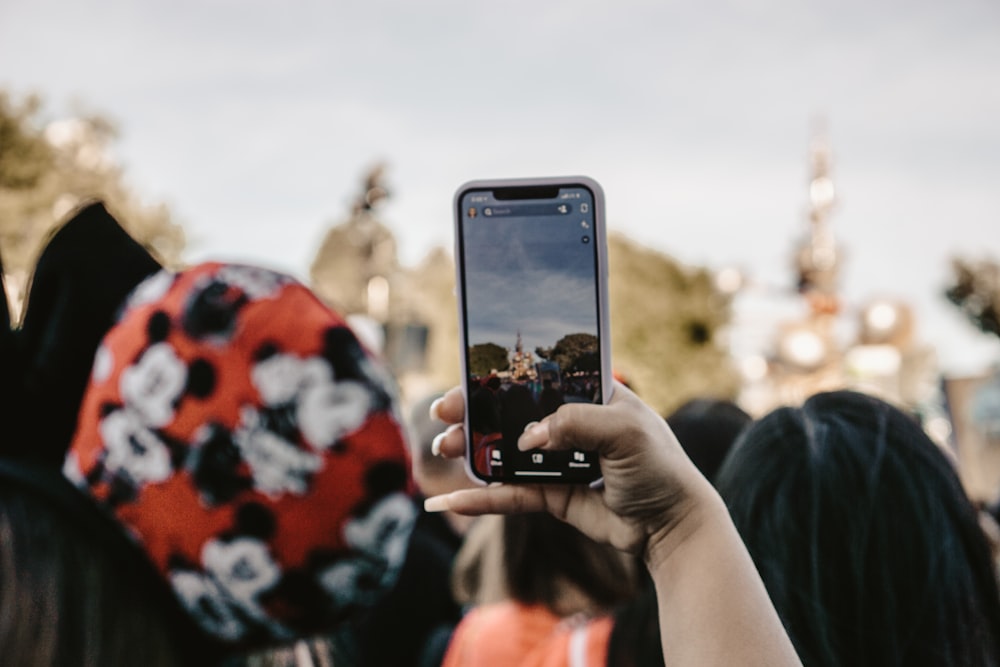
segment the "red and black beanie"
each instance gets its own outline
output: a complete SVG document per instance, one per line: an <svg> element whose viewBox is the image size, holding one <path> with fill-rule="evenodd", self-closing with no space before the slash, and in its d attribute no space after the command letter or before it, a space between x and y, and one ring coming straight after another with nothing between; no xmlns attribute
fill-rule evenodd
<svg viewBox="0 0 1000 667"><path fill-rule="evenodd" d="M371 605L393 583L402 564L416 511L410 499L409 463L392 380L382 365L359 342L344 320L293 278L260 268L209 262L179 273L161 271L144 280L129 297L119 319L99 345L64 468L64 474L123 526L169 584L182 605L208 634L234 646L265 645L332 629Z"/></svg>

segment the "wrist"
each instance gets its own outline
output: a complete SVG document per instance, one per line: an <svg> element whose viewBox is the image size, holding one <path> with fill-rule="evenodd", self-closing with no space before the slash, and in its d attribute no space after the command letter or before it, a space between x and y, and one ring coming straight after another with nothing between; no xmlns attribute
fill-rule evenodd
<svg viewBox="0 0 1000 667"><path fill-rule="evenodd" d="M646 566L651 573L656 572L667 565L672 557L686 545L696 542L702 537L732 523L724 502L712 486L706 483L679 503L672 519L648 534L643 555Z"/></svg>

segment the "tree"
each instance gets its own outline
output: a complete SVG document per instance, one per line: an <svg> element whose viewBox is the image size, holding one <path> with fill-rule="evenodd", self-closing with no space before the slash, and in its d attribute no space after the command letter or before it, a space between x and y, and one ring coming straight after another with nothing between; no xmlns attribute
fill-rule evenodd
<svg viewBox="0 0 1000 667"><path fill-rule="evenodd" d="M35 187L44 174L51 168L53 160L52 151L39 130L31 125L30 119L39 111L41 101L35 96L31 96L18 103L13 102L6 93L0 90L0 190L23 190Z"/></svg>
<svg viewBox="0 0 1000 667"><path fill-rule="evenodd" d="M0 251L16 309L38 253L54 229L64 222L78 206L94 199L102 200L123 226L161 262L169 266L178 265L186 242L183 230L173 219L167 207L162 203L144 204L126 183L123 170L111 157L110 148L117 135L115 124L100 114L81 112L67 119L46 121L42 100L32 95L19 102L0 90Z"/></svg>
<svg viewBox="0 0 1000 667"><path fill-rule="evenodd" d="M713 274L705 268L684 266L665 254L639 245L619 234L610 234L609 239L609 289L611 305L612 363L615 369L641 397L661 414L666 415L689 398L700 397L736 398L740 387L740 380L724 342L718 334L729 323L731 301L715 287Z"/></svg>
<svg viewBox="0 0 1000 667"><path fill-rule="evenodd" d="M960 309L973 325L985 333L1000 336L1000 266L996 262L985 260L977 263L958 258L953 260L953 282L945 291L946 298Z"/></svg>
<svg viewBox="0 0 1000 667"><path fill-rule="evenodd" d="M598 338L592 334L582 333L574 333L562 337L553 348L536 348L536 354L546 359L557 363L562 373L598 370L599 360Z"/></svg>
<svg viewBox="0 0 1000 667"><path fill-rule="evenodd" d="M494 371L506 371L509 367L509 354L507 349L494 343L490 342L471 346L469 352L469 370L472 375L483 377Z"/></svg>

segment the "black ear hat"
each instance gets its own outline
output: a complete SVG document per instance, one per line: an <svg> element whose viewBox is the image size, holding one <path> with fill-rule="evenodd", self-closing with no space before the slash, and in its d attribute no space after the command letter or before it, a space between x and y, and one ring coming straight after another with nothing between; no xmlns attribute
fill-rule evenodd
<svg viewBox="0 0 1000 667"><path fill-rule="evenodd" d="M82 207L51 237L39 258L31 282L21 329L11 329L7 301L0 298L0 363L3 369L0 379L0 410L9 435L0 446L0 456L29 461L60 469L76 426L76 417L100 341L115 321L119 308L136 285L162 268L152 255L129 235L99 201Z"/></svg>

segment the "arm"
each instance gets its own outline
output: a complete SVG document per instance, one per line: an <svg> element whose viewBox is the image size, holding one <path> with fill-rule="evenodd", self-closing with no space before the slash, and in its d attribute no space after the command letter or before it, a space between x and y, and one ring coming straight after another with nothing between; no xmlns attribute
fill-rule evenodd
<svg viewBox="0 0 1000 667"><path fill-rule="evenodd" d="M541 422L526 429L518 444L520 449L565 449L573 447L600 453L604 489L565 485L500 485L464 490L428 499L427 509L472 514L549 511L594 538L643 557L656 586L664 654L669 665L799 665L798 659L720 497L689 460L664 421L624 386L617 385L610 405L567 404ZM465 406L460 391L454 389L432 407L438 417L455 425L442 435L436 445L442 455L454 457L464 454L464 436L459 425Z"/></svg>

